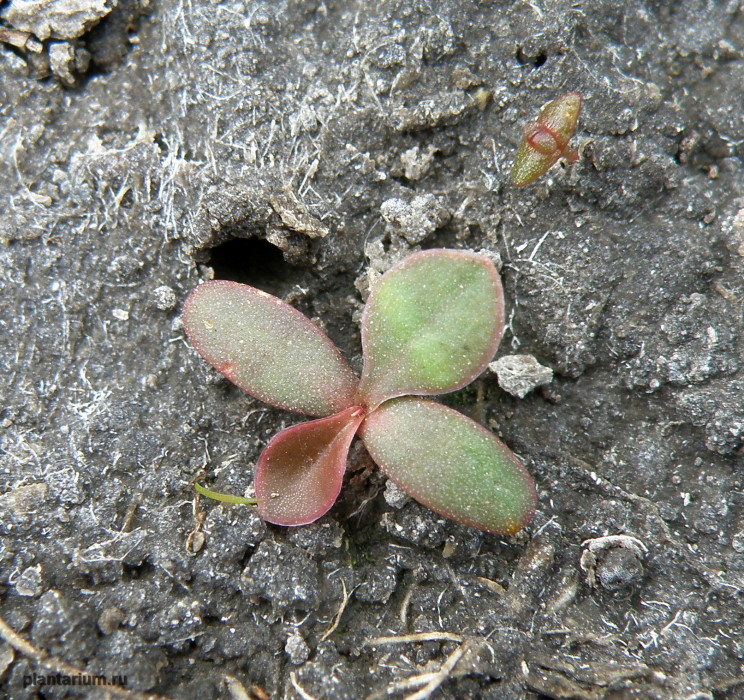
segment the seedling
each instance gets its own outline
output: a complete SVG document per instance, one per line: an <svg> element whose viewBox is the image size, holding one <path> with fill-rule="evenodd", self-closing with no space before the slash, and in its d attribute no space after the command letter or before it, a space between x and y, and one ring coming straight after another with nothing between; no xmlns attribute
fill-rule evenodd
<svg viewBox="0 0 744 700"><path fill-rule="evenodd" d="M515 533L533 516L536 498L534 483L519 459L488 430L462 414L422 396L451 392L466 385L482 372L494 355L503 331L503 293L497 270L487 258L463 251L436 249L413 254L383 275L370 294L362 316L363 373L360 381L327 336L300 312L279 299L250 286L219 280L206 282L191 292L184 306L183 323L191 343L208 363L246 392L276 407L319 417L283 430L270 441L258 459L255 477L256 500L260 514L268 522L288 526L306 525L326 513L339 496L351 442L358 434L375 462L401 489L436 512L464 524L495 533Z"/></svg>
<svg viewBox="0 0 744 700"><path fill-rule="evenodd" d="M543 107L536 121L527 126L515 157L511 174L512 183L517 186L527 185L545 173L561 158L566 158L570 163L578 160L578 151L568 145L575 131L581 106L581 95L577 92L569 92L555 99Z"/></svg>

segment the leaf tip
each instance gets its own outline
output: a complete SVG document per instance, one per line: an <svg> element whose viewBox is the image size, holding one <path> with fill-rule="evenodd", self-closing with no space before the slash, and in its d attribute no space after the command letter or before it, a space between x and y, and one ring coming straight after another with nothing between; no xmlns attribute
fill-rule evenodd
<svg viewBox="0 0 744 700"><path fill-rule="evenodd" d="M520 187L531 183L545 173L562 157L567 158L572 163L579 158L577 152L569 147L569 142L575 131L582 102L582 96L578 91L572 91L559 96L543 107L536 120L527 126L514 159L511 174L511 181L513 185Z"/></svg>
<svg viewBox="0 0 744 700"><path fill-rule="evenodd" d="M503 290L498 272L492 262L485 257L466 250L431 249L413 254L389 270L377 283L367 300L362 319L362 343L364 351L364 368L359 392L371 410L387 399L407 394L426 395L446 393L465 386L483 371L496 352L503 330Z"/></svg>

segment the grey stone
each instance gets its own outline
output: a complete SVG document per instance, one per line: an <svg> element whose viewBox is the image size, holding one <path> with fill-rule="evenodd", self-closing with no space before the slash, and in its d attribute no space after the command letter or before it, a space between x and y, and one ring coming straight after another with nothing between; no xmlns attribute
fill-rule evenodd
<svg viewBox="0 0 744 700"><path fill-rule="evenodd" d="M531 355L506 355L489 364L489 369L497 375L500 387L520 399L525 397L528 393L536 388L551 383L553 376L553 370L542 365Z"/></svg>
<svg viewBox="0 0 744 700"><path fill-rule="evenodd" d="M437 200L433 194L415 196L410 202L396 198L387 200L381 204L380 211L381 215L392 231L401 236L411 245L420 243L449 220L451 214Z"/></svg>
<svg viewBox="0 0 744 700"><path fill-rule="evenodd" d="M302 665L309 657L310 653L310 649L304 639L296 629L287 639L285 646L285 651L293 665Z"/></svg>
<svg viewBox="0 0 744 700"><path fill-rule="evenodd" d="M108 14L117 5L117 0L12 0L9 5L0 11L0 17L18 30L30 32L43 41L49 38L64 39L74 39L81 36Z"/></svg>

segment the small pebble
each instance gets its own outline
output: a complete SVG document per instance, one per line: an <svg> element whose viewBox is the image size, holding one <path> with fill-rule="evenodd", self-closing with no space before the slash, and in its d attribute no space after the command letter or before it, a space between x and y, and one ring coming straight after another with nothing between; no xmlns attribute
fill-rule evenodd
<svg viewBox="0 0 744 700"><path fill-rule="evenodd" d="M521 399L538 386L546 385L552 381L553 375L553 370L542 365L531 355L507 355L489 364L489 369L497 375L499 384L507 392Z"/></svg>
<svg viewBox="0 0 744 700"><path fill-rule="evenodd" d="M26 568L14 582L17 595L27 597L38 597L42 592L42 587L41 564L35 566Z"/></svg>
<svg viewBox="0 0 744 700"><path fill-rule="evenodd" d="M118 628L125 618L125 613L116 607L108 607L100 615L97 623L99 630L105 635L110 635Z"/></svg>
<svg viewBox="0 0 744 700"><path fill-rule="evenodd" d="M177 304L177 298L174 290L170 287L166 285L161 285L152 291L152 298L154 306L161 311L169 311L175 308Z"/></svg>
<svg viewBox="0 0 744 700"><path fill-rule="evenodd" d="M388 505L396 509L402 508L411 498L393 482L388 479L383 495L385 500Z"/></svg>
<svg viewBox="0 0 744 700"><path fill-rule="evenodd" d="M309 658L310 650L303 637L295 630L288 638L285 647L285 651L289 657L292 664L297 665L301 665Z"/></svg>

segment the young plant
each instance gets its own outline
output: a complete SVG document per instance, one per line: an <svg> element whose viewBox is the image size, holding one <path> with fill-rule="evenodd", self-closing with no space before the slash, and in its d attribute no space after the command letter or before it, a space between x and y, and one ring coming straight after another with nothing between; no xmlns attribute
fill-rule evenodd
<svg viewBox="0 0 744 700"><path fill-rule="evenodd" d="M421 397L453 391L468 384L481 373L495 354L503 329L503 292L498 274L490 260L468 252L440 249L413 254L383 275L370 294L362 316L363 373L359 381L328 337L300 312L279 299L247 285L226 281L208 281L191 292L184 305L183 322L190 341L203 358L244 391L274 406L320 418L281 430L267 445L257 461L255 488L259 512L267 522L288 526L306 525L325 514L336 500L341 489L349 449L355 435L359 435L373 459L399 487L432 510L461 523L494 533L515 533L533 516L536 498L533 481L518 458L488 430L453 409Z"/></svg>
<svg viewBox="0 0 744 700"><path fill-rule="evenodd" d="M527 126L513 163L511 178L513 184L517 186L527 185L545 173L561 158L565 158L570 162L578 161L578 153L576 149L569 147L569 142L575 131L581 106L581 95L577 92L569 92L558 97L543 107L536 121Z"/></svg>

